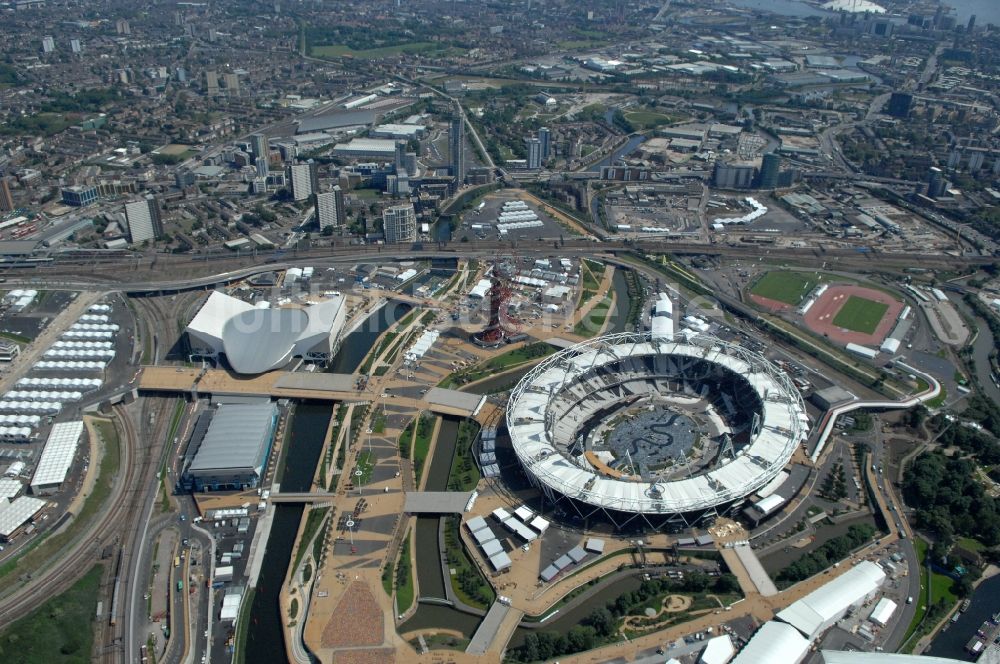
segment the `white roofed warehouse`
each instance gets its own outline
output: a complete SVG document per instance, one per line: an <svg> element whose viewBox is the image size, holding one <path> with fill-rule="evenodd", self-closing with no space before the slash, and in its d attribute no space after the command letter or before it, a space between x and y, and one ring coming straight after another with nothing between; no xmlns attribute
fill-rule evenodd
<svg viewBox="0 0 1000 664"><path fill-rule="evenodd" d="M210 423L201 441L191 441L198 446L182 475L181 485L187 490L203 491L252 488L258 486L264 472L273 442L278 418L277 404L265 401L253 404L223 404L212 414Z"/></svg>
<svg viewBox="0 0 1000 664"><path fill-rule="evenodd" d="M40 457L30 484L31 492L36 495L50 495L59 491L63 484L73 463L84 426L82 421L56 423L50 432Z"/></svg>
<svg viewBox="0 0 1000 664"><path fill-rule="evenodd" d="M284 367L293 357L302 357L308 360L323 361L335 354L345 322L346 310L344 297L339 295L305 307L257 308L248 303L217 291L212 293L187 327L187 337L191 356L216 360L223 354L233 370L240 374L258 374Z"/></svg>
<svg viewBox="0 0 1000 664"><path fill-rule="evenodd" d="M795 449L807 435L808 421L802 398L786 374L757 353L706 334L672 338L646 333L622 333L596 338L560 351L533 368L512 391L506 414L513 449L529 479L551 500L563 503L583 519L602 515L619 528L642 526L675 530L695 525L737 506L743 499L769 483L788 462Z"/></svg>

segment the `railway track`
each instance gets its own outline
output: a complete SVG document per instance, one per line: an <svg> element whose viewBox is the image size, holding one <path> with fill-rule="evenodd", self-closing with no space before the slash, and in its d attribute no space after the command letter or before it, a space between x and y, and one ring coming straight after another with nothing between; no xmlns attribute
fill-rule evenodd
<svg viewBox="0 0 1000 664"><path fill-rule="evenodd" d="M159 489L157 473L170 446L166 440L167 428L172 420L174 399L147 398L143 403L140 425L143 429L140 437L134 422L124 413L120 415L131 436L148 442L133 482L128 486L124 517L118 527L119 560L115 571L119 573L113 586L111 604L116 610L108 620L101 660L109 664L118 664L138 660L134 656L137 635L132 632L136 619L133 600L140 588L145 588L149 571L137 556L144 532L143 523L149 516L146 506Z"/></svg>
<svg viewBox="0 0 1000 664"><path fill-rule="evenodd" d="M101 550L115 541L114 534L119 531L127 512L129 501L140 468L135 462L137 454L136 445L137 440L131 426L118 409L115 420L122 422L119 438L120 467L125 472L115 483L110 502L88 533L87 537L74 544L68 553L60 557L57 563L32 577L28 583L0 601L0 629L7 627L13 622L36 609L51 597L65 591L99 559Z"/></svg>

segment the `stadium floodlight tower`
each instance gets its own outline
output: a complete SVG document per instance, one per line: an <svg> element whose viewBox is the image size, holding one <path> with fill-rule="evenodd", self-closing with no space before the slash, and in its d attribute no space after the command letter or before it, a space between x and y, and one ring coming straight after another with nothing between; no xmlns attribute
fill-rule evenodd
<svg viewBox="0 0 1000 664"><path fill-rule="evenodd" d="M618 529L675 531L709 524L715 517L736 511L747 497L764 487L779 474L808 434L808 419L802 398L787 374L758 353L715 336L685 331L672 336L628 331L595 338L557 352L531 369L512 390L505 415L512 447L529 481L539 489L544 499L575 519L608 521Z"/></svg>
<svg viewBox="0 0 1000 664"><path fill-rule="evenodd" d="M520 322L509 313L509 303L513 292L511 284L517 272L516 259L510 255L500 255L496 259L491 269L490 279L491 285L485 296L489 303L489 317L485 327L472 335L472 341L478 345L485 347L496 347L501 345L512 335L517 333L520 328Z"/></svg>

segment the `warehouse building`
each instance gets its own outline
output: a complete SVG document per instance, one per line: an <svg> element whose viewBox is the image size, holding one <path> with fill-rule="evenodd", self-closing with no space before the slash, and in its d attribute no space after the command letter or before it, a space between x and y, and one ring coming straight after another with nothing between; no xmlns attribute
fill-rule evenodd
<svg viewBox="0 0 1000 664"><path fill-rule="evenodd" d="M37 515L46 506L46 501L36 498L21 496L9 502L5 500L0 501L0 541L9 542L23 532Z"/></svg>
<svg viewBox="0 0 1000 664"><path fill-rule="evenodd" d="M82 421L56 423L49 434L32 478L30 486L33 495L52 495L60 490L68 474L76 454L78 445L84 426Z"/></svg>
<svg viewBox="0 0 1000 664"><path fill-rule="evenodd" d="M270 402L248 404L223 404L219 406L191 462L182 474L182 487L187 490L202 491L252 488L258 486L264 472L273 442L278 416L277 406Z"/></svg>

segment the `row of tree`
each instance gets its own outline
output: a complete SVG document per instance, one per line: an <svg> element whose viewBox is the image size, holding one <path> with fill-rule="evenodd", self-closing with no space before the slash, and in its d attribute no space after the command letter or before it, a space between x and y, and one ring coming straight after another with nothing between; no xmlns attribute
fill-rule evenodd
<svg viewBox="0 0 1000 664"><path fill-rule="evenodd" d="M875 528L869 524L856 524L849 527L847 533L829 540L815 550L802 556L779 573L776 580L780 586L786 587L821 572L846 558L852 551L871 540L875 532Z"/></svg>
<svg viewBox="0 0 1000 664"><path fill-rule="evenodd" d="M616 638L623 618L628 615L636 615L648 605L659 603L665 595L678 593L697 594L709 591L719 594L730 594L739 592L739 586L735 577L727 572L714 579L700 572L691 572L681 580L674 580L667 577L643 581L637 590L624 593L602 607L596 608L578 625L574 625L564 635L551 631L539 631L528 634L521 646L511 649L508 656L515 662L533 662L571 654L588 650Z"/></svg>

